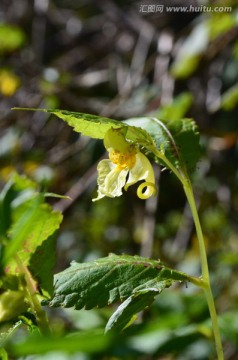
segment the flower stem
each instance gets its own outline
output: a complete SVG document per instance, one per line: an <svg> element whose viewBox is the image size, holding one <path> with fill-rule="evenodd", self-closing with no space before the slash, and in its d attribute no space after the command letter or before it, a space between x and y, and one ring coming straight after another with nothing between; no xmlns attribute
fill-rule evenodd
<svg viewBox="0 0 238 360"><path fill-rule="evenodd" d="M210 283L210 279L207 258L204 240L200 222L197 210L193 192L191 184L189 180L185 181L187 182L183 182L185 194L186 194L191 210L193 217L196 229L199 246L201 262L202 276L202 287L205 293L208 305L212 323L214 337L215 341L218 360L224 360L224 356L218 322L216 310L213 296Z"/></svg>
<svg viewBox="0 0 238 360"><path fill-rule="evenodd" d="M19 269L24 275L26 283L26 294L29 301L31 307L35 315L38 327L43 335L49 335L50 331L48 321L45 312L42 308L37 296L37 293L35 287L35 283L27 267L23 264L21 260L17 254L14 254L14 259L18 265Z"/></svg>
<svg viewBox="0 0 238 360"><path fill-rule="evenodd" d="M213 296L211 288L209 271L207 259L206 249L201 226L197 210L196 204L192 187L191 183L186 174L182 171L177 170L175 166L169 161L163 153L158 151L154 154L162 160L170 168L180 181L183 185L186 196L191 209L192 214L194 221L198 240L199 248L201 263L202 276L200 279L191 277L190 281L197 286L203 288L207 301L213 328L213 333L215 341L218 360L224 360L224 356L220 333L218 323L217 315Z"/></svg>

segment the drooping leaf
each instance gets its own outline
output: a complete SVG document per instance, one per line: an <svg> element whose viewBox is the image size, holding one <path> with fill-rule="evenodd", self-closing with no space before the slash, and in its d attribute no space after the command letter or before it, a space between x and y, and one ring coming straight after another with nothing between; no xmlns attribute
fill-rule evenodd
<svg viewBox="0 0 238 360"><path fill-rule="evenodd" d="M46 240L42 242L42 244L38 246L32 255L29 264L29 268L33 276L37 281L40 285L41 291L45 297L49 297L53 295L53 267L55 263L56 259L56 253L55 249L56 245L56 239L54 235L50 235Z"/></svg>
<svg viewBox="0 0 238 360"><path fill-rule="evenodd" d="M126 327L133 321L136 314L144 309L150 305L154 300L155 296L162 292L165 288L171 286L171 280L160 281L152 280L145 284L138 287L134 290L132 295L127 298L117 309L110 318L106 326L105 333L113 329L114 330L121 331Z"/></svg>
<svg viewBox="0 0 238 360"><path fill-rule="evenodd" d="M125 302L109 322L107 330L111 330L114 326L121 330L130 320L139 311L150 305L153 300L155 295L159 294L164 288L170 286L177 281L190 281L190 277L185 274L166 267L159 261L149 259L138 256L134 256L124 255L120 256L112 254L107 257L99 259L95 261L81 264L75 262L67 269L62 272L55 275L55 281L54 298L43 303L53 307L73 307L76 309L80 309L84 307L88 310L94 307L102 307L120 300L122 301L128 298Z"/></svg>

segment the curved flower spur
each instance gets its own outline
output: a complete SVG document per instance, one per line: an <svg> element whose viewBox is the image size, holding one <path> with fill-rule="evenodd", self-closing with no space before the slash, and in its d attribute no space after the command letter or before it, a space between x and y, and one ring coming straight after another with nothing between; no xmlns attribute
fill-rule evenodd
<svg viewBox="0 0 238 360"><path fill-rule="evenodd" d="M139 198L146 199L153 195L155 196L157 192L153 168L150 162L144 154L139 151L139 147L128 142L125 138L125 128L114 129L112 128L106 132L104 139L104 145L109 153L109 159L105 159L100 161L97 168L98 172L97 185L98 183L98 197L92 200L96 201L106 196L111 198L121 196L122 194L122 189L126 190L132 185L139 181L144 180L137 189L137 194Z"/></svg>

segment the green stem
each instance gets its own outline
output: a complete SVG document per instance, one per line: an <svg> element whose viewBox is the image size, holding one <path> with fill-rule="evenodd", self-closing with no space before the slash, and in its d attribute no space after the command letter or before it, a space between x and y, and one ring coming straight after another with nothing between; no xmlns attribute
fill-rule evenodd
<svg viewBox="0 0 238 360"><path fill-rule="evenodd" d="M210 313L213 328L213 332L216 346L218 360L224 360L224 357L222 345L221 338L219 330L217 315L213 296L210 283L210 279L207 258L205 245L203 235L199 218L192 188L190 181L187 180L186 182L183 182L185 194L186 194L191 210L193 217L196 229L198 240L200 253L202 274L202 281L203 285L202 287L205 293Z"/></svg>
<svg viewBox="0 0 238 360"><path fill-rule="evenodd" d="M185 183L185 179L183 173L180 173L176 168L167 158L162 152L158 151L153 151L157 157L161 159L173 172L178 178L183 185Z"/></svg>
<svg viewBox="0 0 238 360"><path fill-rule="evenodd" d="M200 279L193 277L190 278L190 281L197 286L201 287L204 290L208 305L213 328L213 332L215 341L218 360L224 360L224 356L220 333L218 323L217 315L213 296L211 288L209 271L208 266L205 244L204 240L201 226L194 197L192 186L187 176L182 172L176 169L176 168L166 157L163 153L158 151L154 154L163 161L173 172L176 175L183 185L185 193L189 203L193 217L196 229L199 247L201 263L202 276Z"/></svg>
<svg viewBox="0 0 238 360"><path fill-rule="evenodd" d="M36 318L37 324L42 334L47 335L49 335L50 331L48 321L45 312L42 308L37 296L37 293L34 285L34 281L27 267L23 264L21 260L17 254L14 254L14 259L18 265L19 269L24 275L26 283L27 298L28 298L30 305L34 313Z"/></svg>

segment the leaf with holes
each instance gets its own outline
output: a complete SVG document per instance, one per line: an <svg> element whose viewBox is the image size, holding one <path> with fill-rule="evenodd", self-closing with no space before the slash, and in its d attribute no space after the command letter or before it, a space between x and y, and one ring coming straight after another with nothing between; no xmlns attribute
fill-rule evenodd
<svg viewBox="0 0 238 360"><path fill-rule="evenodd" d="M107 118L105 117L88 114L77 112L73 112L65 110L36 109L24 108L13 108L13 110L21 110L40 111L52 114L58 117L63 120L77 132L82 133L82 135L88 136L92 138L103 139L107 131L112 128L117 129L121 128L125 128L125 135L127 139L142 146L149 146L153 145L153 140L147 132L142 129L137 128L133 126L127 126L124 122Z"/></svg>
<svg viewBox="0 0 238 360"><path fill-rule="evenodd" d="M103 139L107 131L112 128L125 128L125 138L129 141L144 148L144 150L154 155L156 160L161 161L158 157L158 152L163 152L165 155L174 166L181 169L185 173L193 171L195 167L200 154L198 129L195 122L191 119L160 120L155 117L150 117L136 118L120 121L94 115L61 110L33 109L13 108L16 110L25 110L42 111L48 113L53 114L62 119L69 125L73 127L76 132L80 132L84 135L94 138Z"/></svg>

